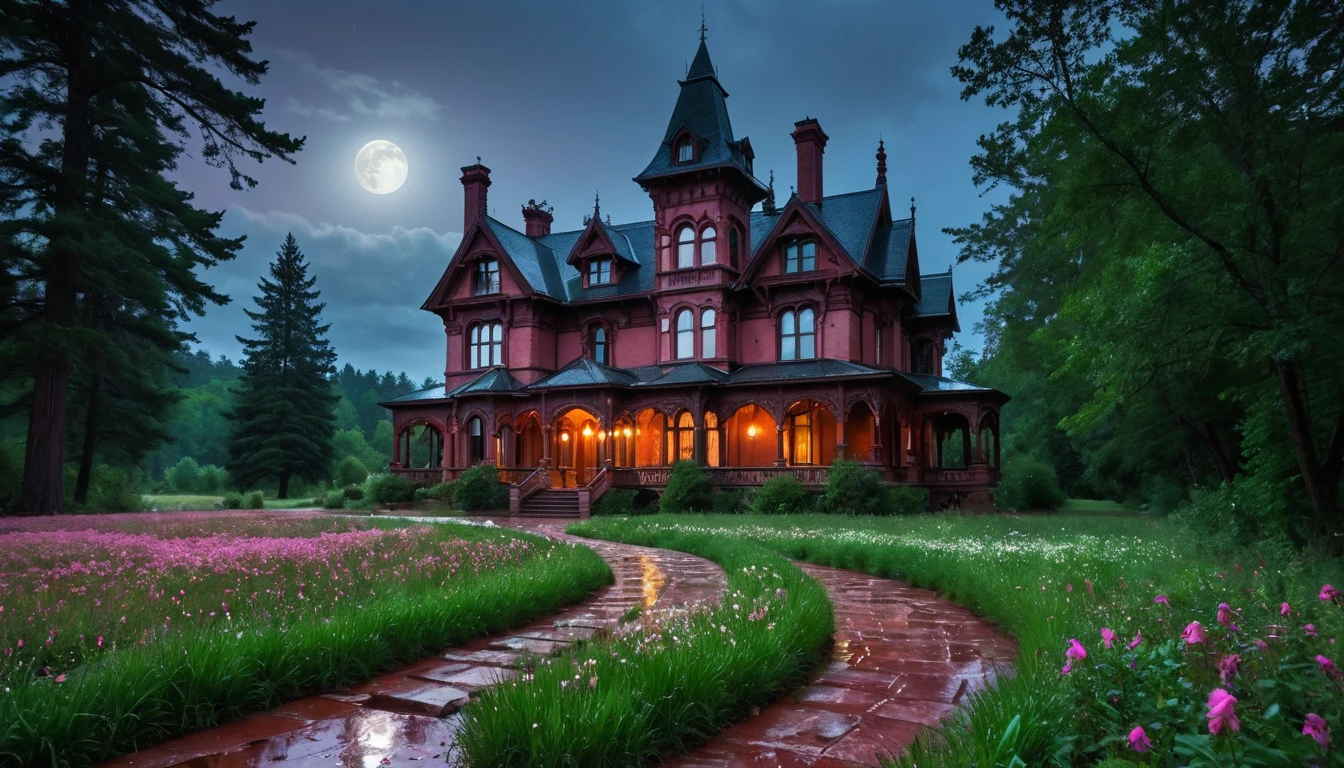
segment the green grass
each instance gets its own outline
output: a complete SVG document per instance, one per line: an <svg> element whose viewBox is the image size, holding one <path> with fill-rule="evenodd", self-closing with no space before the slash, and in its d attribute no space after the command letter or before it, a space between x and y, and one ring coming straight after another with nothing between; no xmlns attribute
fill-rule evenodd
<svg viewBox="0 0 1344 768"><path fill-rule="evenodd" d="M835 624L825 589L782 557L753 544L695 534L634 528L609 519L570 526L569 532L694 553L719 563L727 574L727 591L718 606L679 617L644 611L613 639L591 643L566 656L536 663L530 678L488 689L465 712L459 743L472 766L622 766L654 764L663 755L681 753L802 682L818 661Z"/></svg>
<svg viewBox="0 0 1344 768"><path fill-rule="evenodd" d="M1081 514L1135 515L1139 514L1137 510L1121 503L1107 500L1079 499L1069 498L1058 512L1065 514Z"/></svg>
<svg viewBox="0 0 1344 768"><path fill-rule="evenodd" d="M143 497L148 507L162 512L173 511L207 511L221 508L223 495L193 494L150 494ZM266 498L263 503L263 509L306 509L314 507L314 497L305 497L282 499Z"/></svg>
<svg viewBox="0 0 1344 768"><path fill-rule="evenodd" d="M1277 619L1279 600L1292 600L1296 621L1318 623L1322 641L1341 630L1339 610L1314 598L1322 582L1341 579L1340 563L1295 563L1284 553L1241 553L1242 560L1205 551L1199 538L1164 520L1091 514L1043 516L926 516L907 518L869 518L822 516L655 516L590 522L583 527L584 534L680 548L680 538L758 544L787 557L898 579L933 589L993 621L1020 641L1016 672L993 688L972 696L951 722L901 757L900 766L1008 766L1016 757L1028 765L1057 764L1054 757L1062 752L1064 764L1091 764L1107 754L1133 756L1122 738L1103 747L1071 742L1068 737L1080 729L1097 727L1097 704L1079 698L1060 673L1069 637L1082 638L1089 647L1099 647L1098 629L1106 625L1126 639L1141 631L1146 638L1171 638L1193 616L1212 626L1215 607L1225 601L1269 624ZM1204 689L1191 694L1194 728L1202 727ZM1077 752L1092 748L1091 759L1076 763ZM1158 593L1170 599L1170 607L1153 605Z"/></svg>
<svg viewBox="0 0 1344 768"><path fill-rule="evenodd" d="M161 598L146 600L140 582L116 597L93 591L87 610L48 614L45 602L25 604L18 589L3 596L9 625L0 627L0 645L10 648L27 633L28 643L3 659L4 695L0 697L0 764L68 766L86 765L188 732L214 726L290 700L358 682L397 665L425 657L474 637L513 628L579 599L611 579L610 569L594 552L525 534L457 525L415 527L412 540L394 540L385 554L358 547L316 569L342 576L329 582L314 579L315 572L261 560L261 578L247 568L220 575L218 569L161 570L152 577ZM43 566L25 542L63 539L50 525L62 523L83 529L88 519L11 521L10 572ZM113 534L169 537L200 534L176 529L209 516L116 515L99 518ZM204 592L219 610L218 590L239 580L251 590L228 593L231 616L202 613L189 599ZM250 527L256 515L225 515L220 528L238 536L268 535ZM403 530L405 522L373 519L347 522L358 529ZM367 551L383 571L379 581L359 580ZM104 620L97 643L82 622ZM52 623L58 643L44 649L45 624ZM310 524L286 519L265 522L265 527ZM44 664L52 667L50 676L33 676ZM70 553L57 551L50 567L60 569L56 560ZM29 613L41 616L41 625L24 619ZM125 610L129 618L120 624L114 617ZM477 569L468 562L477 555L483 565ZM135 613L139 603L149 604L143 615ZM67 544L84 534L67 534ZM344 594L359 587L368 594Z"/></svg>

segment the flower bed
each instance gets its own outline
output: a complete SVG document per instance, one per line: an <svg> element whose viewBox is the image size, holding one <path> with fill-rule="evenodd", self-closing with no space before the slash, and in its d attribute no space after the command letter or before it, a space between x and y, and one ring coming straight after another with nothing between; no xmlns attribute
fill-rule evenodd
<svg viewBox="0 0 1344 768"><path fill-rule="evenodd" d="M89 762L186 731L209 726L313 692L362 680L397 663L416 659L477 635L512 627L573 601L610 579L610 570L593 552L534 537L467 526L429 526L308 514L243 512L158 514L0 520L0 718L0 754L19 756L21 764Z"/></svg>

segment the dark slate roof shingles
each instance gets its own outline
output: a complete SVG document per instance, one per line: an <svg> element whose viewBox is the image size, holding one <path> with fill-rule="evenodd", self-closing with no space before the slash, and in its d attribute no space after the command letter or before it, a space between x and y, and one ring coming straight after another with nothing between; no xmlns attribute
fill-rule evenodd
<svg viewBox="0 0 1344 768"><path fill-rule="evenodd" d="M623 385L628 386L639 382L638 376L627 370L603 365L586 358L578 358L559 370L528 385L525 389L535 389L580 386Z"/></svg>
<svg viewBox="0 0 1344 768"><path fill-rule="evenodd" d="M919 303L914 307L914 316L921 317L944 316L949 315L952 293L952 276L950 272L920 276L921 296Z"/></svg>
<svg viewBox="0 0 1344 768"><path fill-rule="evenodd" d="M808 360L768 363L749 365L738 369L728 376L726 383L731 384L753 383L783 380L794 380L892 374L890 370L874 368L858 363L832 359L814 359Z"/></svg>
<svg viewBox="0 0 1344 768"><path fill-rule="evenodd" d="M927 374L900 372L901 376L920 386L921 390L925 392L991 392L995 390L968 382L958 381L944 377Z"/></svg>

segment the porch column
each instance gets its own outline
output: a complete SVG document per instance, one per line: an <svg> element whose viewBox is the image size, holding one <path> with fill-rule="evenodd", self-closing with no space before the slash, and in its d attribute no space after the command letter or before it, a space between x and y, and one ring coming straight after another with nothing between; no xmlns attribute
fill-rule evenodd
<svg viewBox="0 0 1344 768"><path fill-rule="evenodd" d="M402 435L398 432L394 438L392 465L400 465L401 459L401 445Z"/></svg>
<svg viewBox="0 0 1344 768"><path fill-rule="evenodd" d="M964 465L967 467L971 464L975 462L975 458L971 452L971 437L970 432L971 428L968 421L968 424L963 431L963 438L962 442L963 446Z"/></svg>
<svg viewBox="0 0 1344 768"><path fill-rule="evenodd" d="M777 426L777 458L775 464L777 466L786 466L784 439L784 426L780 422Z"/></svg>
<svg viewBox="0 0 1344 768"><path fill-rule="evenodd" d="M551 444L553 428L549 424L542 427L543 438L542 449L542 460L548 462L551 458Z"/></svg>
<svg viewBox="0 0 1344 768"><path fill-rule="evenodd" d="M945 434L941 423L937 423L934 428L935 454L938 468L945 467L944 456L944 442Z"/></svg>
<svg viewBox="0 0 1344 768"><path fill-rule="evenodd" d="M704 467L708 466L707 455L707 438L708 430L705 428L702 414L700 424L694 428L693 435L693 458L697 466Z"/></svg>
<svg viewBox="0 0 1344 768"><path fill-rule="evenodd" d="M446 468L451 466L451 461L450 442L445 434L441 438L440 454L441 452L441 467Z"/></svg>

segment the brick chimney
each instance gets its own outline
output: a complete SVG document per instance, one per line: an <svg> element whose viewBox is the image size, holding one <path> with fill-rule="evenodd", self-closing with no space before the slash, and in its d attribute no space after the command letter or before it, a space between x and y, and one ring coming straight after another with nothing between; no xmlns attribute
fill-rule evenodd
<svg viewBox="0 0 1344 768"><path fill-rule="evenodd" d="M487 190L491 183L490 178L490 169L482 165L478 160L476 164L462 168L463 175L460 180L464 188L464 230L472 224L478 216L484 216L488 212L487 203Z"/></svg>
<svg viewBox="0 0 1344 768"><path fill-rule="evenodd" d="M553 208L544 200L539 203L531 198L522 208L522 213L525 224L525 234L529 237L542 237L550 234L553 220Z"/></svg>
<svg viewBox="0 0 1344 768"><path fill-rule="evenodd" d="M828 137L815 119L809 117L795 123L795 129L791 135L795 142L797 157L797 193L804 202L815 203L820 202L823 196L823 156Z"/></svg>

